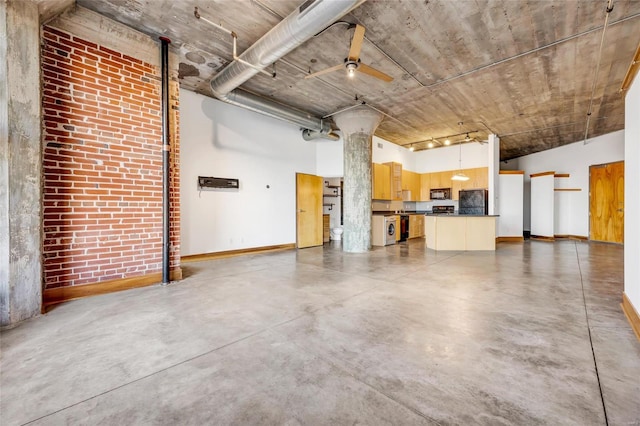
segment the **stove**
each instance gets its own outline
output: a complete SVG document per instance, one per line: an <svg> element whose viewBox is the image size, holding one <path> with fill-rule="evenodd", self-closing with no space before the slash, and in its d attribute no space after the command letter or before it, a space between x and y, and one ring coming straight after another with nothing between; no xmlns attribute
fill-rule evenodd
<svg viewBox="0 0 640 426"><path fill-rule="evenodd" d="M435 214L444 214L453 215L455 212L455 206L453 205L442 205L438 206L433 206L432 209L432 213Z"/></svg>

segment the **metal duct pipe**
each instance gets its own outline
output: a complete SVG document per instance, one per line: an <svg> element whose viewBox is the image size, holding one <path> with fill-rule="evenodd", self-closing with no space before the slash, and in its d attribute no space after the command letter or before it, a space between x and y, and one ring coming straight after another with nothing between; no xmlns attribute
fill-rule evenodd
<svg viewBox="0 0 640 426"><path fill-rule="evenodd" d="M165 37L160 37L161 45L161 69L162 137L162 199L163 203L162 208L162 285L167 285L170 281L170 258L169 254L170 242L170 205L169 201L170 193L170 178L169 157L170 153L169 118L169 77L168 54L168 46L171 41Z"/></svg>
<svg viewBox="0 0 640 426"><path fill-rule="evenodd" d="M332 129L330 125L324 120L314 116L309 113L245 91L240 89L236 89L227 95L224 100L229 103L246 108L255 112L293 123L305 128L321 132L326 134L330 133Z"/></svg>
<svg viewBox="0 0 640 426"><path fill-rule="evenodd" d="M326 135L331 134L331 126L308 113L243 92L231 92L266 67L275 62L312 37L326 27L366 0L307 0L238 57L244 62L236 61L232 62L213 78L210 84L213 94L219 99L270 116L295 123L309 129L314 130ZM250 63L254 67L247 65L242 62Z"/></svg>
<svg viewBox="0 0 640 426"><path fill-rule="evenodd" d="M327 133L321 133L323 132L307 129L303 129L302 136L305 141L311 141L319 139L327 139L331 140L336 141L340 139L339 135L333 132Z"/></svg>

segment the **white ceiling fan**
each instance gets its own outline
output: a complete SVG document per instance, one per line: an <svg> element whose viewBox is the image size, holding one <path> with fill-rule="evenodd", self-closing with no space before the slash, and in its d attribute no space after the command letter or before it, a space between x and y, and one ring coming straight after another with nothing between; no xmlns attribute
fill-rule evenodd
<svg viewBox="0 0 640 426"><path fill-rule="evenodd" d="M392 77L360 61L360 53L364 39L365 27L364 27L356 23L354 33L348 55L343 64L338 65L313 73L308 74L305 79L313 78L321 75L345 68L349 77L354 77L357 71L363 73L384 81L389 82L393 80Z"/></svg>

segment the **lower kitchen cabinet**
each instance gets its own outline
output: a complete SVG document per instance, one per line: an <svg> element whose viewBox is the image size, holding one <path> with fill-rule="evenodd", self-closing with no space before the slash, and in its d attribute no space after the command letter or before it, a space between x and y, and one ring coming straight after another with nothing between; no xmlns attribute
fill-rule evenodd
<svg viewBox="0 0 640 426"><path fill-rule="evenodd" d="M409 215L409 238L415 238L424 237L424 215L417 214Z"/></svg>

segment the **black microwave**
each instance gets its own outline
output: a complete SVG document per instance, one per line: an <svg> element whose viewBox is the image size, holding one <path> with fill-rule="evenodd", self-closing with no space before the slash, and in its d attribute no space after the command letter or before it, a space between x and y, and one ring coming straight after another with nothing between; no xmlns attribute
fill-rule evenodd
<svg viewBox="0 0 640 426"><path fill-rule="evenodd" d="M452 192L451 188L440 188L438 189L431 189L430 192L430 199L433 200L451 200L452 198Z"/></svg>

